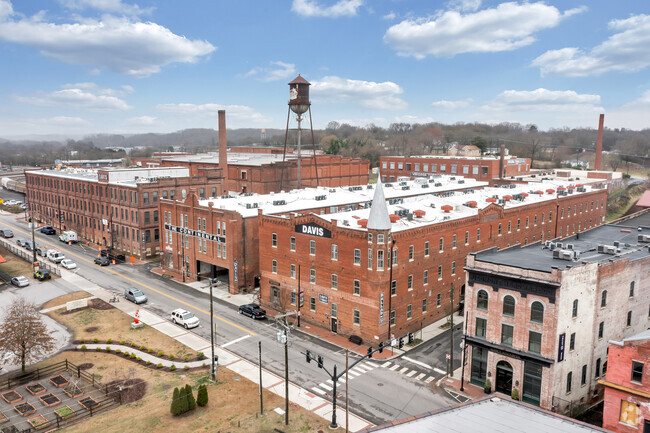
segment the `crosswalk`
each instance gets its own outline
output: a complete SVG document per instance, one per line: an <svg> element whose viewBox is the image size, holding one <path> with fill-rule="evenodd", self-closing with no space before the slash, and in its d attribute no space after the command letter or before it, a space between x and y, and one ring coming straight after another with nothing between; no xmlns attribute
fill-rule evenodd
<svg viewBox="0 0 650 433"><path fill-rule="evenodd" d="M349 370L348 377L350 381L370 371L377 369L383 369L388 370L428 385L432 382L444 376L445 372L439 369L430 367L421 363L415 363L417 369L406 366L411 360L398 359L396 362L388 361L378 364L374 362L362 362ZM322 396L331 395L333 388L333 383L331 379L311 388L315 393ZM345 377L341 377L337 383L337 388L343 386L346 382Z"/></svg>

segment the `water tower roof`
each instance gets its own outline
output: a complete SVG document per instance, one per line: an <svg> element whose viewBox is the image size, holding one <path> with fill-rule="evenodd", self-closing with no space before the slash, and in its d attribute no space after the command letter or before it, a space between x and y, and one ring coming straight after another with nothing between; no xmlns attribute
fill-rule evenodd
<svg viewBox="0 0 650 433"><path fill-rule="evenodd" d="M294 80L287 84L290 84L288 85L295 84L305 84L310 85L310 83L306 80L299 74Z"/></svg>

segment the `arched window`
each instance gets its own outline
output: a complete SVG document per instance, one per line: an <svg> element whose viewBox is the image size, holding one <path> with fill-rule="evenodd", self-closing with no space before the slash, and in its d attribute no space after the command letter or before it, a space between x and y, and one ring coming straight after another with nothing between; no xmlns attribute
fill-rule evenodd
<svg viewBox="0 0 650 433"><path fill-rule="evenodd" d="M601 307L605 307L607 304L607 290L604 290L602 293L601 303Z"/></svg>
<svg viewBox="0 0 650 433"><path fill-rule="evenodd" d="M504 297L503 302L503 315L512 316L514 316L515 308L515 300L513 296L508 295Z"/></svg>
<svg viewBox="0 0 650 433"><path fill-rule="evenodd" d="M488 306L488 295L486 291L484 290L479 290L477 294L477 309L487 310Z"/></svg>
<svg viewBox="0 0 650 433"><path fill-rule="evenodd" d="M531 308L531 313L530 320L534 322L541 323L543 323L544 309L544 307L542 303L538 301L536 301L532 303Z"/></svg>

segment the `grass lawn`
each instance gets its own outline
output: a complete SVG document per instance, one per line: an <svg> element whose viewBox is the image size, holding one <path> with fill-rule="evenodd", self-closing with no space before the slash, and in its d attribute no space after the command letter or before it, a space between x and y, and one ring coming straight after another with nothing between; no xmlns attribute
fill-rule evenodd
<svg viewBox="0 0 650 433"><path fill-rule="evenodd" d="M60 306L60 305L64 307L66 303L72 301L87 298L93 296L89 293L84 291L78 291L61 296L53 299L49 301L43 305L42 309L45 309L53 307Z"/></svg>
<svg viewBox="0 0 650 433"><path fill-rule="evenodd" d="M13 277L15 276L22 275L26 277L31 280L33 273L33 269L32 265L28 262L19 257L15 256L8 250L0 245L0 253L7 261L4 263L0 264L0 270L8 274ZM13 237L10 241L14 239Z"/></svg>

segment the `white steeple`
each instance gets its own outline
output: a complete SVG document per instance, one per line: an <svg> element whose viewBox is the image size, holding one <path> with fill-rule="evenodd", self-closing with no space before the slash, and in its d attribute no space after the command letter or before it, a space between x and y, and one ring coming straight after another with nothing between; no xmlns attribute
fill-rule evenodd
<svg viewBox="0 0 650 433"><path fill-rule="evenodd" d="M367 228L375 230L391 230L391 224L381 181L381 175L379 174L368 219Z"/></svg>

